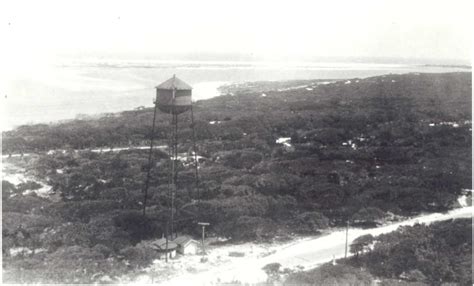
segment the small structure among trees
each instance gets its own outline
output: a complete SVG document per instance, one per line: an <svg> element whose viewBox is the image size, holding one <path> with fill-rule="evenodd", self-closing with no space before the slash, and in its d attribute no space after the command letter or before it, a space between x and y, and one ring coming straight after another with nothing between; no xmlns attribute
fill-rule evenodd
<svg viewBox="0 0 474 286"><path fill-rule="evenodd" d="M176 255L176 250L178 249L178 245L175 242L164 239L166 238L162 238L151 242L150 245L153 249L157 251L158 257L160 259L166 258L166 256L169 258L174 258Z"/></svg>
<svg viewBox="0 0 474 286"><path fill-rule="evenodd" d="M372 245L374 241L374 237L370 234L367 234L356 238L350 246L350 252L358 257L359 255L371 250L371 245Z"/></svg>
<svg viewBox="0 0 474 286"><path fill-rule="evenodd" d="M200 243L188 236L180 236L173 240L173 241L177 246L177 252L184 255L191 254L196 254L198 250L199 246L199 244Z"/></svg>
<svg viewBox="0 0 474 286"><path fill-rule="evenodd" d="M382 224L386 216L386 215L383 211L376 207L366 207L368 208L363 208L353 215L352 219L353 223L353 225L358 226L360 226L366 228L377 227L377 226Z"/></svg>

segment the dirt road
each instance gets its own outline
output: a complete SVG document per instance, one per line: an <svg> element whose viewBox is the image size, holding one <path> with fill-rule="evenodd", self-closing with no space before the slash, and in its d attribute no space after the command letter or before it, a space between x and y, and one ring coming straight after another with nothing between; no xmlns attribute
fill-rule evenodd
<svg viewBox="0 0 474 286"><path fill-rule="evenodd" d="M243 257L230 264L219 267L215 267L210 270L198 273L181 275L161 284L164 285L184 285L191 283L194 285L209 285L227 282L256 283L266 281L266 274L260 269L265 265L271 263L280 263L283 268L290 268L303 267L307 269L313 268L322 263L330 261L334 258L339 258L344 257L345 247L345 230L338 230L324 236L312 239L301 240L295 243L284 245L277 251L273 254L262 258L249 258ZM348 233L349 243L359 236L367 234L378 235L396 230L400 226L413 225L417 223L424 223L428 224L433 222L455 218L468 217L472 217L473 206L453 210L447 213L437 213L424 215L398 223L383 226L371 229L355 229L351 228Z"/></svg>

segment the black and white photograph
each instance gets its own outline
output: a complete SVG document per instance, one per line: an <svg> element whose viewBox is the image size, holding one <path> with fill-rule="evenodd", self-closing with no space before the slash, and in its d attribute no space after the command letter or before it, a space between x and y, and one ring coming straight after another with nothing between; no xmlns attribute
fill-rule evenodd
<svg viewBox="0 0 474 286"><path fill-rule="evenodd" d="M472 57L474 2L470 0L279 0L229 1L207 0L70 0L6 0L0 2L0 75L2 284L42 285L47 284L200 286L211 285L303 286L316 285L343 286L473 286L472 265Z"/></svg>

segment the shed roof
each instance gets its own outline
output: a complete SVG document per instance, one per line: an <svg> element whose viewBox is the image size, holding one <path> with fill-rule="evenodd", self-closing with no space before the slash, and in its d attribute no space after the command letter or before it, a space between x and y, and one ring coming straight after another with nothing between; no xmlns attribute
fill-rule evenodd
<svg viewBox="0 0 474 286"><path fill-rule="evenodd" d="M187 243L193 242L197 243L198 242L194 240L190 237L188 236L180 236L173 240L173 242L174 242L178 245L184 245L182 246L189 244Z"/></svg>
<svg viewBox="0 0 474 286"><path fill-rule="evenodd" d="M176 90L192 90L192 88L191 86L175 76L174 74L173 77L165 81L156 87L156 89L171 90L175 89Z"/></svg>
<svg viewBox="0 0 474 286"><path fill-rule="evenodd" d="M159 250L166 250L166 239L164 238L162 238L151 242L151 245L154 249ZM177 244L170 240L168 240L168 250L171 250L177 248L178 246Z"/></svg>

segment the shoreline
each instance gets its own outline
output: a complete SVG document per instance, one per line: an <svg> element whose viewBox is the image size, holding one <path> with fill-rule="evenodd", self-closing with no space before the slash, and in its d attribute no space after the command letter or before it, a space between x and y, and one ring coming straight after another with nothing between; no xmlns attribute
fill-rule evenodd
<svg viewBox="0 0 474 286"><path fill-rule="evenodd" d="M83 118L99 118L112 114L132 110L146 106L151 106L154 96L154 85L160 81L152 79L158 74L170 73L183 74L184 78L198 77L190 83L195 87L194 91L195 101L208 99L221 95L220 88L226 85L244 85L257 82L279 83L284 82L336 80L355 78L363 78L393 74L426 73L442 73L471 72L462 67L456 67L440 65L414 65L406 69L395 69L383 66L376 69L364 67L364 63L359 63L360 67L356 69L339 69L334 66L330 66L314 70L308 69L282 71L280 66L260 70L221 72L213 70L192 71L167 69L162 72L152 71L143 72L119 74L106 72L97 78L81 75L84 71L69 71L69 75L60 75L65 78L64 83L59 79L49 81L48 77L40 82L31 82L33 77L20 80L6 90L6 94L16 95L15 86L24 85L25 89L22 93L22 97L5 98L3 103L4 111L0 128L2 132L8 132L25 125L46 124L59 124ZM43 95L30 102L28 94L36 94L38 91ZM128 83L121 80L123 76L128 77ZM201 74L209 75L205 80ZM114 88L108 90L109 85ZM24 113L17 113L20 109ZM70 89L68 83L72 85ZM119 83L119 87L114 86Z"/></svg>
<svg viewBox="0 0 474 286"><path fill-rule="evenodd" d="M68 113L64 115L60 115L57 119L39 120L33 120L30 118L28 122L20 123L11 123L5 124L5 122L9 120L8 116L4 114L2 120L3 123L0 126L2 132L7 132L15 130L19 127L27 125L28 126L41 124L54 125L70 122L76 120L98 119L119 113L135 110L139 110L143 108L152 108L152 105L146 107L137 103L138 105L119 108L108 108L107 110L99 112L91 111L93 112L77 112L71 117ZM193 102L205 100L222 95L221 94L220 87L233 83L229 81L204 81L198 83L193 86ZM150 87L148 90L152 91L148 97L151 105L154 97L154 87ZM5 113L8 114L8 109L5 105Z"/></svg>

